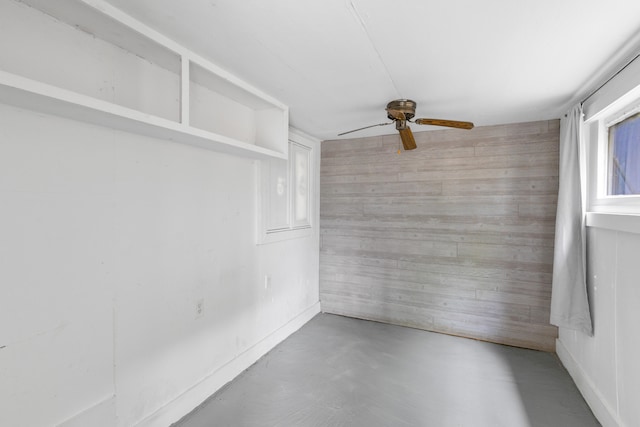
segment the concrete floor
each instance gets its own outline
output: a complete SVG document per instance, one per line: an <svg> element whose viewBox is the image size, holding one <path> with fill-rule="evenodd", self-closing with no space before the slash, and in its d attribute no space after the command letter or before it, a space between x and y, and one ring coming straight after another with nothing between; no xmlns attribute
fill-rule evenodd
<svg viewBox="0 0 640 427"><path fill-rule="evenodd" d="M578 427L601 426L594 417L569 376L554 354L515 348L396 326L325 314L320 314L238 377L173 426L186 427L276 427L337 426L354 427L401 427L408 426L459 427Z"/></svg>

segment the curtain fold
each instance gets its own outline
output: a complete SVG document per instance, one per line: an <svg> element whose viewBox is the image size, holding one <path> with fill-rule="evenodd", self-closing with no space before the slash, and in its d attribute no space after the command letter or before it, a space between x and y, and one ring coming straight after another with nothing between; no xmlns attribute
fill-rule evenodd
<svg viewBox="0 0 640 427"><path fill-rule="evenodd" d="M559 186L556 221L550 322L557 326L581 331L592 336L593 331L586 286L585 236L580 163L580 147L582 116L582 107L579 103L561 120L560 131L559 172Z"/></svg>

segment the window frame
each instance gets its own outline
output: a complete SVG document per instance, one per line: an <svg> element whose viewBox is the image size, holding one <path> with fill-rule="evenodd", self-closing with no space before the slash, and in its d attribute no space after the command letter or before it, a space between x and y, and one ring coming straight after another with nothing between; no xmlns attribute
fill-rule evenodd
<svg viewBox="0 0 640 427"><path fill-rule="evenodd" d="M311 228L311 211L310 213L312 195L310 186L311 182L311 148L291 140L289 142L289 178L288 188L290 201L289 206L290 229ZM302 175L307 175L302 180L302 186L298 181L298 153L306 163L306 174L304 169ZM306 194L301 196L307 200L303 200L305 217L298 217L298 207L302 207L299 201L299 189L306 190Z"/></svg>
<svg viewBox="0 0 640 427"><path fill-rule="evenodd" d="M604 111L586 122L584 126L584 140L587 145L587 185L588 201L587 212L611 213L640 215L640 195L609 195L610 155L610 145L609 128L640 112L640 91L634 90L612 103Z"/></svg>
<svg viewBox="0 0 640 427"><path fill-rule="evenodd" d="M315 217L314 213L316 208L315 193L316 182L315 147L315 141L308 137L304 137L290 130L288 145L288 160L269 159L258 162L259 170L257 174L259 180L258 184L259 192L258 211L257 244L266 244L285 240L312 236L315 223ZM274 184L272 180L272 169L277 162L286 162L287 176L286 189L286 218L275 219L271 217L274 198L272 192ZM306 153L307 166L306 175L306 211L307 217L303 220L296 220L296 203L294 179L296 172L295 153ZM281 224L276 227L270 227L270 224Z"/></svg>

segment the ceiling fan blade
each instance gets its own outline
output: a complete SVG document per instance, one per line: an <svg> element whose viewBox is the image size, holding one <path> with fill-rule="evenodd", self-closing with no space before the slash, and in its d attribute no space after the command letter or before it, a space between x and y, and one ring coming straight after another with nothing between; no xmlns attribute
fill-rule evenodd
<svg viewBox="0 0 640 427"><path fill-rule="evenodd" d="M463 129L472 129L475 125L471 122L459 121L436 119L420 118L415 120L415 123L421 125L428 125L449 127Z"/></svg>
<svg viewBox="0 0 640 427"><path fill-rule="evenodd" d="M376 124L360 128L352 130L338 134L338 136L340 136L354 132L378 126L382 126L391 124L394 122L392 121L393 122L388 122L384 123Z"/></svg>
<svg viewBox="0 0 640 427"><path fill-rule="evenodd" d="M400 136L405 150L412 150L416 148L417 148L417 146L412 132L410 128L408 127L407 127L403 129L399 129Z"/></svg>

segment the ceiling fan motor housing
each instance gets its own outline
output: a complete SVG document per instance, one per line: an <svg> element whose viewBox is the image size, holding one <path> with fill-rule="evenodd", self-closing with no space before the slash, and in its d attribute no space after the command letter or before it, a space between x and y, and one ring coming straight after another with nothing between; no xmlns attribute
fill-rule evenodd
<svg viewBox="0 0 640 427"><path fill-rule="evenodd" d="M388 118L392 120L410 120L415 116L416 102L408 99L400 99L398 100L394 100L388 103L386 109L388 114Z"/></svg>

